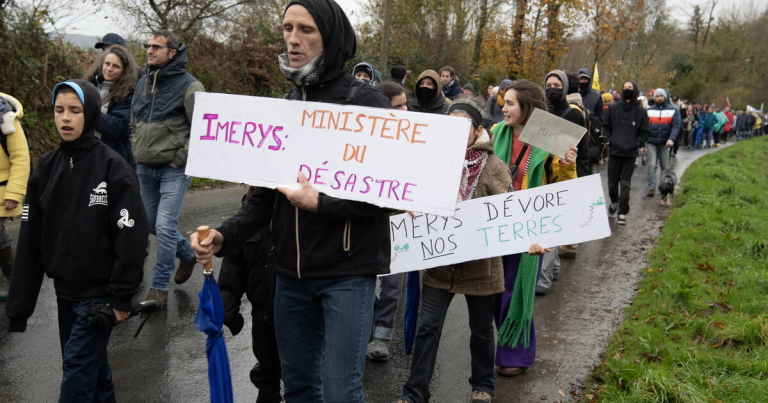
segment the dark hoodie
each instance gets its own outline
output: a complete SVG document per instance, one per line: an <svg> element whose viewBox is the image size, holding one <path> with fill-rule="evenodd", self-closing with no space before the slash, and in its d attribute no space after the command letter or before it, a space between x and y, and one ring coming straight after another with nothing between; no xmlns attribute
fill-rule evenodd
<svg viewBox="0 0 768 403"><path fill-rule="evenodd" d="M425 102L416 96L413 97L410 102L413 111L418 112L434 113L443 114L447 114L450 105L446 100L443 94L441 82L439 76L435 71L430 69L422 72L418 78L416 86L415 93L418 93L419 84L423 79L430 78L436 83L436 91L434 96L430 101Z"/></svg>
<svg viewBox="0 0 768 403"><path fill-rule="evenodd" d="M327 278L388 273L390 261L389 234L389 210L368 203L338 199L321 193L318 198L318 212L314 213L294 207L282 193L269 189L258 189L234 217L224 222L218 230L224 235L225 243L220 256L236 248L252 237L271 220L275 250L275 270L277 274L301 278ZM355 81L355 77L345 71L345 62L355 55L356 47L355 34L346 16L337 4L330 0L293 0L286 9L295 4L303 5L313 17L323 38L325 49L325 67L317 83L294 88L284 97L288 99L344 104L351 84ZM359 88L357 105L373 107L390 108L389 100L373 86L366 85Z"/></svg>
<svg viewBox="0 0 768 403"><path fill-rule="evenodd" d="M494 124L501 122L504 118L503 112L502 110L503 106L498 106L498 94L493 95L488 98L486 105L490 114L491 114L491 120L490 124L486 127L490 127ZM513 81L509 79L505 79L500 82L498 88L500 92L505 86L513 83Z"/></svg>
<svg viewBox="0 0 768 403"><path fill-rule="evenodd" d="M93 85L83 80L71 80L55 86L53 97L64 85L76 89L84 105L85 122L83 134L77 139L70 142L61 141L60 146L42 156L30 178L24 207L14 270L6 309L10 331L25 331L27 319L33 314L44 274L53 279L57 298L74 301L92 298L105 298L116 309L129 312L132 298L138 291L143 275L143 263L149 228L135 172L120 155L95 138L94 131L100 121L101 97Z"/></svg>
<svg viewBox="0 0 768 403"><path fill-rule="evenodd" d="M546 88L546 81L552 76L558 77L562 85L561 94L560 99L553 103L547 98L548 111L553 114L570 122L586 128L587 127L585 117L583 113L570 105L567 101L567 94L569 86L569 82L565 73L560 70L554 70L546 75L544 82ZM587 135L583 135L577 147L578 149L576 162L577 166L577 176L582 177L588 175L590 158Z"/></svg>
<svg viewBox="0 0 768 403"><path fill-rule="evenodd" d="M146 67L148 74L138 80L131 110L132 148L136 163L158 167L172 162L179 167L186 166L195 92L204 91L203 85L186 71L187 57L187 46L181 42L176 55L164 66L160 68Z"/></svg>
<svg viewBox="0 0 768 403"><path fill-rule="evenodd" d="M636 157L639 148L644 148L649 135L649 122L647 113L645 109L640 103L638 99L639 89L635 82L631 81L634 89L631 98L612 103L603 119L603 127L609 142L609 156L628 157Z"/></svg>
<svg viewBox="0 0 768 403"><path fill-rule="evenodd" d="M582 90L580 86L579 92L582 97L582 101L586 108L587 108L598 117L602 119L603 113L603 102L602 97L598 91L592 89L592 77L590 72L587 68L583 68L578 71L578 76L585 75L589 77L588 89Z"/></svg>

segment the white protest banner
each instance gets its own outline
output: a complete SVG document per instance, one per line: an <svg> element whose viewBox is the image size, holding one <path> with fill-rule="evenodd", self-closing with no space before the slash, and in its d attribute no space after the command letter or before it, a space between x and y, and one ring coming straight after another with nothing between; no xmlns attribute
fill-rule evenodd
<svg viewBox="0 0 768 403"><path fill-rule="evenodd" d="M429 268L498 256L527 252L531 243L535 242L545 247L573 244L611 236L606 210L606 205L599 174L526 190L486 197L458 203L455 217L444 217L428 214L419 214L414 218L405 213L390 218L391 261L390 269L392 274Z"/></svg>
<svg viewBox="0 0 768 403"><path fill-rule="evenodd" d="M454 213L470 124L469 119L386 109L235 95L197 92L195 102L186 175L197 176L272 188L280 186L298 188L298 173L303 172L318 191L334 197L371 203L383 207L452 216Z"/></svg>
<svg viewBox="0 0 768 403"><path fill-rule="evenodd" d="M542 149L562 159L571 146L577 146L582 137L586 132L586 128L570 122L555 115L536 108L529 118L519 138L521 141Z"/></svg>

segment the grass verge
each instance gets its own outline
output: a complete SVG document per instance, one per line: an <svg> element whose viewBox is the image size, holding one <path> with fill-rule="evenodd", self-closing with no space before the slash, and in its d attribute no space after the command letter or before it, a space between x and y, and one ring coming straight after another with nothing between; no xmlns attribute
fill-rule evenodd
<svg viewBox="0 0 768 403"><path fill-rule="evenodd" d="M192 190L204 189L219 188L225 187L233 183L219 180L205 178L193 177L189 189Z"/></svg>
<svg viewBox="0 0 768 403"><path fill-rule="evenodd" d="M649 255L650 266L646 267L632 305L625 310L625 320L611 338L602 363L595 370L585 393L586 400L592 402L768 402L768 177L768 137L764 136L736 144L716 153L702 157L687 170L682 181L682 187L676 196L676 205L665 226L656 247Z"/></svg>

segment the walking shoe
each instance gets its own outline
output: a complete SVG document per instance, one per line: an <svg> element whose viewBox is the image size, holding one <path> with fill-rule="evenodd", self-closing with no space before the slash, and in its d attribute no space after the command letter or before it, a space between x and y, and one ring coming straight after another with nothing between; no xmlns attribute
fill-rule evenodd
<svg viewBox="0 0 768 403"><path fill-rule="evenodd" d="M509 377L513 377L521 374L525 372L527 372L526 371L528 367L497 367L497 374L502 376Z"/></svg>
<svg viewBox="0 0 768 403"><path fill-rule="evenodd" d="M473 391L472 394L471 403L490 403L492 398L490 394L488 392L482 391Z"/></svg>
<svg viewBox="0 0 768 403"><path fill-rule="evenodd" d="M648 189L647 196L650 197L654 197L655 195L655 187L649 187Z"/></svg>
<svg viewBox="0 0 768 403"><path fill-rule="evenodd" d="M144 302L150 301L154 301L156 304L156 311L159 311L165 309L167 301L168 295L168 291L164 291L151 288L144 299Z"/></svg>
<svg viewBox="0 0 768 403"><path fill-rule="evenodd" d="M176 284L182 284L190 278L194 268L195 264L197 263L196 258L191 259L193 260L187 261L180 261L179 265L176 271L174 276L174 280Z"/></svg>
<svg viewBox="0 0 768 403"><path fill-rule="evenodd" d="M609 206L608 210L608 214L611 216L615 215L617 211L618 207L618 203L611 203Z"/></svg>
<svg viewBox="0 0 768 403"><path fill-rule="evenodd" d="M719 147L720 145L720 143L716 143L715 142L714 147Z"/></svg>
<svg viewBox="0 0 768 403"><path fill-rule="evenodd" d="M535 291L535 295L539 296L543 296L548 294L551 291L549 290L551 289L540 286L536 286Z"/></svg>
<svg viewBox="0 0 768 403"><path fill-rule="evenodd" d="M619 214L617 220L617 224L620 225L626 225L626 216L622 214Z"/></svg>
<svg viewBox="0 0 768 403"><path fill-rule="evenodd" d="M578 248L577 250L578 243L573 245L561 245L558 251L558 255L562 258L569 259L575 259Z"/></svg>
<svg viewBox="0 0 768 403"><path fill-rule="evenodd" d="M10 279L5 277L4 275L0 274L0 301L6 301L7 299L9 289Z"/></svg>
<svg viewBox="0 0 768 403"><path fill-rule="evenodd" d="M389 341L381 339L375 338L369 343L366 356L371 360L379 362L387 362L389 359L389 354L388 347Z"/></svg>

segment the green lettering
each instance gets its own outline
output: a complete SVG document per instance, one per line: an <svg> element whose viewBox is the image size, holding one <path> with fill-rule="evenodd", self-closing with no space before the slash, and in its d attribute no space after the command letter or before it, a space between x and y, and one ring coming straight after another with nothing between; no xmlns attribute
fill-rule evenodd
<svg viewBox="0 0 768 403"><path fill-rule="evenodd" d="M555 216L552 221L553 225L557 226L558 228L558 230L553 233L556 233L561 232L563 229L560 225L556 223L556 220L562 216L560 215L556 216Z"/></svg>
<svg viewBox="0 0 768 403"><path fill-rule="evenodd" d="M541 217L540 222L539 230L540 234L545 234L549 232L547 231L545 231L545 226L546 226L544 222L545 219L549 219L551 217L549 216L543 216L545 217Z"/></svg>
<svg viewBox="0 0 768 403"><path fill-rule="evenodd" d="M510 242L510 240L508 239L502 239L502 235L506 233L501 229L504 227L505 227L509 226L505 224L498 227L499 231L499 241L500 243L505 242Z"/></svg>
<svg viewBox="0 0 768 403"><path fill-rule="evenodd" d="M527 220L527 221L526 225L529 238L532 232L535 237L537 235L535 231L536 227L536 222L533 220ZM531 224L533 224L533 228L531 228Z"/></svg>
<svg viewBox="0 0 768 403"><path fill-rule="evenodd" d="M519 234L519 231L521 231L524 229L524 225L520 222L514 222L513 226L514 238L515 239L524 239L524 237Z"/></svg>
<svg viewBox="0 0 768 403"><path fill-rule="evenodd" d="M491 229L493 227L487 227L479 229L476 231L483 231L484 233L486 246L488 246L487 229Z"/></svg>

